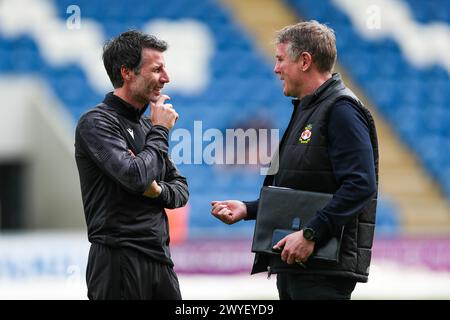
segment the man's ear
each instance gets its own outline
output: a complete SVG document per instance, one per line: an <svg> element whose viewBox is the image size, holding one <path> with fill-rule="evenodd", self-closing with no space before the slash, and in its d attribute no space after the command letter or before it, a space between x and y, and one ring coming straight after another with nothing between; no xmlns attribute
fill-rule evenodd
<svg viewBox="0 0 450 320"><path fill-rule="evenodd" d="M126 82L130 80L131 79L131 75L132 71L124 66L121 66L121 75L124 82Z"/></svg>
<svg viewBox="0 0 450 320"><path fill-rule="evenodd" d="M308 52L302 52L300 56L299 57L299 61L298 59L299 65L300 67L303 72L307 71L311 68L312 64L312 55Z"/></svg>

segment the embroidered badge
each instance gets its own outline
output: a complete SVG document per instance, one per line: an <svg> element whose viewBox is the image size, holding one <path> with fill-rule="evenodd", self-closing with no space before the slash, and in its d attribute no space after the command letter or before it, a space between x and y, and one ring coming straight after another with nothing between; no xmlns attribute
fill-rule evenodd
<svg viewBox="0 0 450 320"><path fill-rule="evenodd" d="M299 142L303 144L309 143L311 139L312 133L312 124L308 124L305 128L305 129L301 134L300 139L299 137Z"/></svg>

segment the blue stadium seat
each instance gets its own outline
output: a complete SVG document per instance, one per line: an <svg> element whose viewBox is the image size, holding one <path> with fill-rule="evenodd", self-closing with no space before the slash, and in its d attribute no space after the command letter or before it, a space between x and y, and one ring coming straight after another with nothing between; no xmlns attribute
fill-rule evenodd
<svg viewBox="0 0 450 320"><path fill-rule="evenodd" d="M10 69L13 64L11 55L10 55L8 51L10 51L5 47L0 47L0 73L5 73L9 72ZM2 42L0 38L0 43Z"/></svg>
<svg viewBox="0 0 450 320"><path fill-rule="evenodd" d="M394 203L389 199L380 195L377 205L377 212L375 232L376 236L391 236L397 234L401 223L397 213L399 211L395 207Z"/></svg>
<svg viewBox="0 0 450 320"><path fill-rule="evenodd" d="M441 22L450 23L450 3L446 0L420 1L414 0L404 0L408 5L413 14L415 19L422 23Z"/></svg>

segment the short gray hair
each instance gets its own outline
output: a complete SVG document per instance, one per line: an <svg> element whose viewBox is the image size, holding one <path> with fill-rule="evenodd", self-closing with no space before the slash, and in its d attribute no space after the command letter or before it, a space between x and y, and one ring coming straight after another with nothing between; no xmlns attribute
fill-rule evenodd
<svg viewBox="0 0 450 320"><path fill-rule="evenodd" d="M313 20L298 23L294 25L287 26L277 32L276 40L276 44L284 43L289 45L287 47L287 52L292 61L297 61L302 52L306 52L310 53L319 72L332 72L335 64L337 55L336 40L334 30L325 25Z"/></svg>

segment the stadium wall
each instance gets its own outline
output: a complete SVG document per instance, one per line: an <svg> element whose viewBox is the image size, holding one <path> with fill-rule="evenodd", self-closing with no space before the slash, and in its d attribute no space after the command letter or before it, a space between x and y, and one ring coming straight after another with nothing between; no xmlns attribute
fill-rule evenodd
<svg viewBox="0 0 450 320"><path fill-rule="evenodd" d="M50 90L39 78L25 77L3 77L0 81L0 94L4 103L0 108L0 163L15 161L24 163L24 182L23 186L24 202L23 225L26 229L53 228L81 228L84 224L84 220L78 175L74 159L73 138L73 121L62 106L52 95Z"/></svg>

